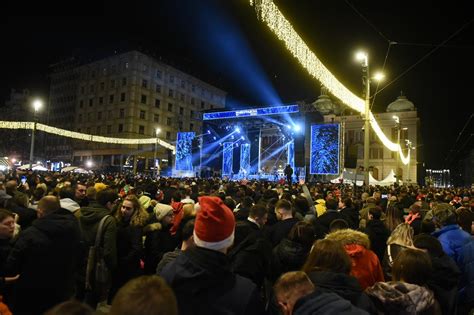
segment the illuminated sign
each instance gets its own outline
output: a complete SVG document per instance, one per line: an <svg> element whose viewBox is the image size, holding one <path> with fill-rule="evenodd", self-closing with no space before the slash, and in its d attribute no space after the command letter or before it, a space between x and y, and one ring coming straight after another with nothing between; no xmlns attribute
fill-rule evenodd
<svg viewBox="0 0 474 315"><path fill-rule="evenodd" d="M286 106L267 107L261 108L249 109L245 109L233 111L229 111L208 113L203 113L203 120L229 119L233 118L252 117L266 115L287 114L296 113L300 111L298 105L288 105Z"/></svg>

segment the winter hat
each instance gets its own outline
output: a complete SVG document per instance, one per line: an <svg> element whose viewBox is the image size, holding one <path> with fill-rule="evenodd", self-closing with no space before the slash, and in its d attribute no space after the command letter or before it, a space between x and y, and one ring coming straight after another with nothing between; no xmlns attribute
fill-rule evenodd
<svg viewBox="0 0 474 315"><path fill-rule="evenodd" d="M151 202L151 198L149 196L143 195L138 199L140 204L142 205L144 209L148 209L148 206L149 208Z"/></svg>
<svg viewBox="0 0 474 315"><path fill-rule="evenodd" d="M201 209L197 213L195 221L194 234L194 241L197 246L213 250L219 250L230 247L234 242L235 219L232 212L223 202L219 197L204 196L199 198L199 202Z"/></svg>
<svg viewBox="0 0 474 315"><path fill-rule="evenodd" d="M96 183L95 182L94 187L96 191L97 192L101 191L107 188L108 186L106 184L102 183L98 182L100 183Z"/></svg>
<svg viewBox="0 0 474 315"><path fill-rule="evenodd" d="M157 219L157 220L161 222L163 218L173 211L173 209L171 206L163 205L156 205L154 209L155 215Z"/></svg>
<svg viewBox="0 0 474 315"><path fill-rule="evenodd" d="M433 215L440 224L444 224L450 217L455 216L455 212L453 207L449 204L445 203L437 203L433 208Z"/></svg>

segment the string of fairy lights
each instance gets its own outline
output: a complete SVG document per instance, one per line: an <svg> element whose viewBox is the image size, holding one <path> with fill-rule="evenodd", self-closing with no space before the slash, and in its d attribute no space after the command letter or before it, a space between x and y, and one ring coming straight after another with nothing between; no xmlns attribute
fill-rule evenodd
<svg viewBox="0 0 474 315"><path fill-rule="evenodd" d="M336 97L349 107L363 114L365 111L365 104L363 99L355 95L348 89L332 74L309 48L294 29L289 21L282 14L272 0L249 0L250 5L255 7L258 18L265 23L280 40L283 41L286 47L303 67L316 79L320 82ZM384 133L377 122L372 112L369 112L369 118L372 128L379 139L385 147L392 151L399 152L401 161L405 165L409 164L410 156L410 148L405 156L401 146L397 143L392 142Z"/></svg>
<svg viewBox="0 0 474 315"><path fill-rule="evenodd" d="M92 142L97 142L113 144L133 145L154 144L156 143L162 146L175 152L175 147L172 145L160 139L154 138L131 139L125 138L121 138L107 137L76 132L49 126L41 123L36 123L36 130L37 130L56 135ZM34 129L35 122L26 122L4 121L0 121L0 129Z"/></svg>

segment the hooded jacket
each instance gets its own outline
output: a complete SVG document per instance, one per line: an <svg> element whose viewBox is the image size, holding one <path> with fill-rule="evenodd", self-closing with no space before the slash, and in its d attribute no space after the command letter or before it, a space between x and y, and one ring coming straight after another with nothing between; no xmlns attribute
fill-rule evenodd
<svg viewBox="0 0 474 315"><path fill-rule="evenodd" d="M180 315L204 315L213 314L258 315L263 314L263 306L258 293L257 287L250 280L235 274L231 272L229 260L223 253L199 247L193 247L183 252L172 262L165 267L161 275L173 289L178 302Z"/></svg>
<svg viewBox="0 0 474 315"><path fill-rule="evenodd" d="M370 250L370 242L368 236L361 232L348 229L341 230L338 230L327 235L326 238L331 240L338 241L343 245L352 262L351 275L358 279L358 280L363 290L364 289L380 281L384 281L383 271L379 260L375 253Z"/></svg>
<svg viewBox="0 0 474 315"><path fill-rule="evenodd" d="M21 274L15 285L14 300L12 304L14 314L37 314L42 313L49 308L70 298L74 292L74 283L77 266L80 243L80 229L76 218L67 210L61 209L34 221L31 227L21 232L7 260L6 269L9 275Z"/></svg>
<svg viewBox="0 0 474 315"><path fill-rule="evenodd" d="M422 314L427 314L434 315L441 314L441 311L432 291L422 286L400 282L380 282L367 289L366 292L373 300L378 310L379 314L395 315Z"/></svg>
<svg viewBox="0 0 474 315"><path fill-rule="evenodd" d="M60 199L60 204L61 208L65 209L73 213L80 209L80 205L75 201L69 198L62 198L64 199Z"/></svg>
<svg viewBox="0 0 474 315"><path fill-rule="evenodd" d="M365 314L369 314L362 310L355 307L348 301L333 293L328 293L317 290L310 294L299 299L295 304L293 310L293 315L313 315L317 314L322 315L343 314L352 315Z"/></svg>

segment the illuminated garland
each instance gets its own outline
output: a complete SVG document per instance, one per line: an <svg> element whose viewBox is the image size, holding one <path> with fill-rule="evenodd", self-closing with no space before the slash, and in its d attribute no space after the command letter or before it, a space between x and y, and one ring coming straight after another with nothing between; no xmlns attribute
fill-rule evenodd
<svg viewBox="0 0 474 315"><path fill-rule="evenodd" d="M255 7L258 18L267 24L267 25L280 40L284 42L285 46L298 61L313 77L319 81L336 97L351 108L361 113L365 113L365 104L364 100L354 94L343 85L323 64L309 48L297 33L289 22L279 10L272 0L249 0L250 5ZM408 155L404 156L400 145L392 142L388 139L381 129L371 111L369 117L372 128L385 147L392 151L398 151L400 154L400 158L403 164L408 164L410 157L410 149L408 149Z"/></svg>
<svg viewBox="0 0 474 315"><path fill-rule="evenodd" d="M172 145L160 139L154 138L133 139L121 138L106 137L75 132L46 125L37 122L36 127L37 130L52 134L86 141L95 142L107 143L114 144L130 144L134 145L143 144L153 144L157 143L162 146L175 152L175 147ZM32 130L34 127L34 122L24 122L4 121L0 121L0 129L28 129Z"/></svg>

